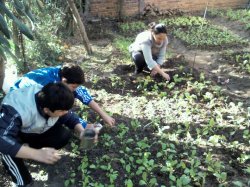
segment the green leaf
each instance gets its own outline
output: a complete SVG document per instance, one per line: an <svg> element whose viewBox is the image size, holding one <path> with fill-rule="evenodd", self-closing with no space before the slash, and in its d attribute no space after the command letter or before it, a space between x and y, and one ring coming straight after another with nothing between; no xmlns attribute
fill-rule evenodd
<svg viewBox="0 0 250 187"><path fill-rule="evenodd" d="M158 158L162 156L163 154L160 152L158 152L156 156Z"/></svg>
<svg viewBox="0 0 250 187"><path fill-rule="evenodd" d="M149 182L149 184L152 184L150 185L155 186L157 183L157 179L155 178L151 178Z"/></svg>
<svg viewBox="0 0 250 187"><path fill-rule="evenodd" d="M31 13L29 5L25 0L24 2L25 12L28 18L31 18L29 19L33 22L35 22L35 19L33 14Z"/></svg>
<svg viewBox="0 0 250 187"><path fill-rule="evenodd" d="M174 175L170 174L169 177L170 180L175 181L176 181L176 177Z"/></svg>
<svg viewBox="0 0 250 187"><path fill-rule="evenodd" d="M146 185L146 182L144 180L140 180L139 183L139 185Z"/></svg>
<svg viewBox="0 0 250 187"><path fill-rule="evenodd" d="M22 16L25 16L25 8L21 1L17 0L14 0L14 3L13 4L18 14Z"/></svg>
<svg viewBox="0 0 250 187"><path fill-rule="evenodd" d="M0 10L1 12L6 14L10 19L17 19L8 9L5 5L3 1L0 1Z"/></svg>
<svg viewBox="0 0 250 187"><path fill-rule="evenodd" d="M27 26L14 16L8 9L2 1L0 1L0 11L4 12L10 19L12 19L19 29L21 33L22 33L26 36L31 40L34 40L34 38L30 30L29 30Z"/></svg>
<svg viewBox="0 0 250 187"><path fill-rule="evenodd" d="M235 186L239 187L243 187L243 183L240 181L234 181L232 182Z"/></svg>
<svg viewBox="0 0 250 187"><path fill-rule="evenodd" d="M0 29L7 38L10 39L10 33L8 29L8 26L3 16L0 14Z"/></svg>
<svg viewBox="0 0 250 187"><path fill-rule="evenodd" d="M1 35L0 36L0 43L1 45L5 45L6 47L10 48L10 45L8 40Z"/></svg>
<svg viewBox="0 0 250 187"><path fill-rule="evenodd" d="M66 187L68 187L70 183L70 180L65 180L64 185Z"/></svg>
<svg viewBox="0 0 250 187"><path fill-rule="evenodd" d="M212 117L209 122L209 126L212 127L215 125L215 121Z"/></svg>
<svg viewBox="0 0 250 187"><path fill-rule="evenodd" d="M75 177L76 175L75 171L74 173L73 171L70 175L70 177Z"/></svg>
<svg viewBox="0 0 250 187"><path fill-rule="evenodd" d="M89 168L94 169L97 167L93 164L92 163L89 167Z"/></svg>
<svg viewBox="0 0 250 187"><path fill-rule="evenodd" d="M0 44L0 56L4 58L4 60L8 60L7 59L5 55L4 50Z"/></svg>
<svg viewBox="0 0 250 187"><path fill-rule="evenodd" d="M126 166L126 171L129 173L131 170L131 168L129 164L127 165Z"/></svg>
<svg viewBox="0 0 250 187"><path fill-rule="evenodd" d="M246 171L249 175L250 173L250 167L249 167L246 169L243 170Z"/></svg>
<svg viewBox="0 0 250 187"><path fill-rule="evenodd" d="M146 172L143 172L142 177L144 181L147 181L147 176L148 176Z"/></svg>
<svg viewBox="0 0 250 187"><path fill-rule="evenodd" d="M133 181L132 183L131 179L128 179L126 182L126 187L133 187Z"/></svg>
<svg viewBox="0 0 250 187"><path fill-rule="evenodd" d="M26 25L16 18L17 19L13 19L14 23L15 22L19 29L21 33L22 33L26 36L31 40L34 40L34 38L31 31L30 30Z"/></svg>
<svg viewBox="0 0 250 187"><path fill-rule="evenodd" d="M12 58L12 59L18 63L19 61L16 56L12 53L8 47L4 46L1 46L0 44L0 46L4 52L8 53Z"/></svg>
<svg viewBox="0 0 250 187"><path fill-rule="evenodd" d="M181 179L183 185L186 185L190 183L191 181L191 180L188 176L184 175L182 175L180 179Z"/></svg>

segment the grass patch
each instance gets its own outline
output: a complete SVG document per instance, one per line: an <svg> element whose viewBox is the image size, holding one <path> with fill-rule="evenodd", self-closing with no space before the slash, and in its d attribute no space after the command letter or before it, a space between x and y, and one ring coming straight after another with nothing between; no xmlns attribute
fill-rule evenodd
<svg viewBox="0 0 250 187"><path fill-rule="evenodd" d="M203 18L199 17L191 16L187 16L189 17L179 17L161 20L161 22L165 23L171 30L174 35L182 40L188 47L195 48L207 49L220 48L227 48L239 46L244 46L248 44L248 40L244 40L230 32L229 30L222 29L217 26L211 24L210 22Z"/></svg>
<svg viewBox="0 0 250 187"><path fill-rule="evenodd" d="M210 14L213 16L218 16L226 18L232 21L236 21L240 22L244 24L244 28L245 30L249 30L250 28L250 10L248 9L244 9L234 10L230 9L224 10L212 9L214 10L210 10L209 13Z"/></svg>

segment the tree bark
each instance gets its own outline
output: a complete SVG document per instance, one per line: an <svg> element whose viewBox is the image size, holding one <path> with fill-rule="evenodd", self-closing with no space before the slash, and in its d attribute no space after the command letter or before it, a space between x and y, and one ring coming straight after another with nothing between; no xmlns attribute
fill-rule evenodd
<svg viewBox="0 0 250 187"><path fill-rule="evenodd" d="M1 91L3 87L3 83L5 76L5 61L3 57L1 55L0 58L0 89Z"/></svg>
<svg viewBox="0 0 250 187"><path fill-rule="evenodd" d="M82 37L83 43L87 51L87 52L89 55L92 54L92 50L87 36L86 31L80 16L78 11L75 5L74 0L67 0L67 1L69 5L75 21L78 28L79 28L81 37Z"/></svg>
<svg viewBox="0 0 250 187"><path fill-rule="evenodd" d="M118 0L118 17L121 22L123 15L123 10L124 0Z"/></svg>

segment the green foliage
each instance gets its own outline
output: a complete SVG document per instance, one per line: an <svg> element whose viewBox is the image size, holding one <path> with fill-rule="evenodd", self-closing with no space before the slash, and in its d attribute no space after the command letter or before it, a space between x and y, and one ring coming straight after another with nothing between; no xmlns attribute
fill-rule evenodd
<svg viewBox="0 0 250 187"><path fill-rule="evenodd" d="M122 55L123 53L124 59L122 60L129 61L130 59L130 55L128 51L128 49L129 45L133 42L133 38L117 37L114 41L114 46L121 51Z"/></svg>
<svg viewBox="0 0 250 187"><path fill-rule="evenodd" d="M235 45L235 44L240 45L246 45L247 41L244 40L226 30L222 30L219 28L215 26L210 25L206 25L202 27L192 27L187 30L179 29L175 30L173 33L179 38L185 42L189 47L200 48L209 48L223 46L227 47L231 47Z"/></svg>
<svg viewBox="0 0 250 187"><path fill-rule="evenodd" d="M140 21L135 21L137 22L130 22L118 24L120 25L118 26L121 31L121 32L126 33L132 33L141 32L141 31L146 29L147 28L144 22Z"/></svg>
<svg viewBox="0 0 250 187"><path fill-rule="evenodd" d="M224 10L213 9L209 11L210 14L214 16L217 16L226 18L232 21L235 21L240 22L244 24L244 28L247 30L249 30L250 28L250 10L248 9L244 9L234 10L230 9Z"/></svg>
<svg viewBox="0 0 250 187"><path fill-rule="evenodd" d="M62 25L62 21L63 13L58 7L56 7L52 4L44 7L43 12L38 12L40 11L36 10L36 14L37 26L35 36L36 34L36 40L33 42L27 42L26 46L27 56L29 61L30 61L38 67L44 66L44 64L55 65L61 60L60 57L63 56L63 48L62 46L63 44L60 38L61 37L57 35L56 31L57 31L59 26Z"/></svg>
<svg viewBox="0 0 250 187"><path fill-rule="evenodd" d="M250 73L250 53L246 51L241 52L227 51L226 52L222 54L223 59L228 62L228 63L233 64L237 67L240 69L238 70L248 73Z"/></svg>
<svg viewBox="0 0 250 187"><path fill-rule="evenodd" d="M169 28L174 27L174 28L185 27L199 27L205 25L209 24L207 23L209 22L205 19L200 17L190 16L185 17L185 16L183 17L178 17L166 19L160 20L160 22L166 24Z"/></svg>
<svg viewBox="0 0 250 187"><path fill-rule="evenodd" d="M244 40L233 34L227 30L224 29L224 30L214 25L205 19L200 17L190 16L186 17L180 17L165 19L161 20L161 22L165 23L171 30L172 33L183 41L190 47L195 48L211 49L213 47L220 47L222 46L227 47L231 47L236 45L247 45L248 41Z"/></svg>
<svg viewBox="0 0 250 187"><path fill-rule="evenodd" d="M9 25L7 23L8 19L11 19L13 23L17 26L21 33L28 37L30 40L34 40L34 37L29 27L27 27L25 23L24 23L16 17L13 13L13 6L14 6L17 12L18 16L23 17L21 16L25 16L29 20L31 25L33 25L34 20L31 12L29 6L26 1L22 1L14 0L15 1L8 2L0 1L0 31L4 34L1 36L0 43L0 54L3 58L7 59L6 56L6 52L11 57L18 63L18 60L12 52L11 45L8 43L11 42L12 37L11 39L12 32L11 34L11 29L9 29Z"/></svg>

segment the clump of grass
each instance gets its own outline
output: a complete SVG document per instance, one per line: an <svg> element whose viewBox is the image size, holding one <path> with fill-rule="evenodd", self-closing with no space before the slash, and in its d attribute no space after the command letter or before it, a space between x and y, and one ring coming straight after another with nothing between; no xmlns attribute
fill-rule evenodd
<svg viewBox="0 0 250 187"><path fill-rule="evenodd" d="M210 49L213 47L221 48L221 46L226 47L224 48L234 47L235 45L239 46L239 45L243 46L248 44L248 40L244 40L225 29L222 29L217 26L214 25L205 19L200 17L190 16L186 16L188 17L179 17L161 20L161 22L165 23L169 28L172 28L172 33L180 39L188 46L194 48Z"/></svg>
<svg viewBox="0 0 250 187"><path fill-rule="evenodd" d="M114 41L114 45L123 55L123 60L128 60L128 61L130 60L130 56L128 50L129 45L133 42L133 38L126 38L121 36L117 38Z"/></svg>

